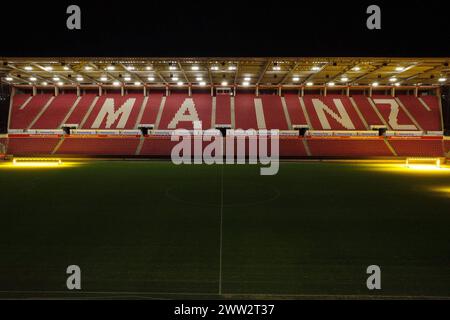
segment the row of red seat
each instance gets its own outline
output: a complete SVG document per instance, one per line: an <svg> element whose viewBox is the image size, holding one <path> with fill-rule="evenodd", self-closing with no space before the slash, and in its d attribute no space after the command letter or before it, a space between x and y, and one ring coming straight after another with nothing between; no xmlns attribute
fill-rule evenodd
<svg viewBox="0 0 450 320"><path fill-rule="evenodd" d="M450 141L439 139L424 139L417 138L387 139L388 143L382 138L377 137L361 139L347 138L343 139L333 138L310 138L290 137L280 139L279 146L280 156L285 157L367 157L392 157L396 155L402 157L413 156L430 157L441 157L450 151ZM172 149L177 143L170 140L170 137L147 137L142 141L139 137L119 138L79 137L10 137L7 146L7 153L15 155L48 155L52 154L67 155L88 155L132 156L136 155L145 156L161 156L166 157L170 156ZM209 144L203 141L203 146ZM389 145L393 148L394 152L390 149Z"/></svg>
<svg viewBox="0 0 450 320"><path fill-rule="evenodd" d="M283 97L275 95L262 95L258 97L252 94L239 94L234 98L222 95L214 98L207 94L195 94L191 97L184 94L174 94L164 98L161 94L152 94L147 97L137 94L130 94L123 96L119 94L110 94L99 97L93 94L87 94L81 97L71 94L62 94L56 97L49 94L41 94L33 97L17 93L13 98L9 129L58 129L64 124L76 124L81 129L134 129L140 124L154 124L156 129L164 130L179 128L191 129L193 120L201 120L205 130L216 125L225 125L243 129L274 129L287 130L296 125L303 125L315 130L368 130L373 125L384 125L388 130L442 131L442 123L438 97L434 96L417 97L404 95L394 98L390 96L378 96L368 97L361 95L350 97L342 95L331 95L325 96L307 95L300 97L294 94L287 94Z"/></svg>

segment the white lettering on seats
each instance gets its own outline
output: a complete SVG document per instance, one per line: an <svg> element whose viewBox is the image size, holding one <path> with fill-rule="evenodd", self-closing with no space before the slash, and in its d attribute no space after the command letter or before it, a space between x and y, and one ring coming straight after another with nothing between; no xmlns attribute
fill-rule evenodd
<svg viewBox="0 0 450 320"><path fill-rule="evenodd" d="M320 121L321 125L323 129L327 130L331 129L330 124L324 112L328 113L328 114L345 128L349 130L355 130L355 127L350 118L341 100L339 99L332 99L339 113L337 114L320 100L318 99L312 99L313 106Z"/></svg>
<svg viewBox="0 0 450 320"><path fill-rule="evenodd" d="M373 100L375 104L386 104L390 106L390 112L388 120L389 125L390 125L393 130L413 130L411 131L418 130L416 126L412 124L406 125L407 124L403 125L398 124L398 116L400 109L400 107L396 100L392 99L375 99Z"/></svg>
<svg viewBox="0 0 450 320"><path fill-rule="evenodd" d="M106 124L105 128L109 129L115 122L120 116L120 120L118 123L116 128L121 129L125 128L127 122L134 104L137 98L131 98L127 99L123 105L119 109L115 110L114 99L110 98L107 98L104 103L97 117L92 126L92 128L99 128L106 117Z"/></svg>
<svg viewBox="0 0 450 320"><path fill-rule="evenodd" d="M189 122L200 121L199 118L197 111L195 107L195 104L192 98L186 98L183 103L179 109L176 113L174 117L171 121L168 126L168 129L175 129L178 123L187 121Z"/></svg>

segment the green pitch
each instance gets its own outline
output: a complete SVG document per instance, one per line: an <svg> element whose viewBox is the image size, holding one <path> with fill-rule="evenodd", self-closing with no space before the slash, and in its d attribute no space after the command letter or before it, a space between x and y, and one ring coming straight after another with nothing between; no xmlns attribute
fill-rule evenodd
<svg viewBox="0 0 450 320"><path fill-rule="evenodd" d="M0 168L0 297L83 298L91 297L110 298L122 297L169 298L254 298L363 297L450 297L450 174L446 171L426 172L394 168L390 165L312 162L298 163L282 163L277 176L259 176L259 166L239 165L217 166L195 165L176 166L167 162L119 161L80 163L70 167L52 168ZM66 268L70 265L79 265L82 273L82 291L71 292L66 289ZM366 268L370 265L380 265L382 290L370 292L366 286Z"/></svg>

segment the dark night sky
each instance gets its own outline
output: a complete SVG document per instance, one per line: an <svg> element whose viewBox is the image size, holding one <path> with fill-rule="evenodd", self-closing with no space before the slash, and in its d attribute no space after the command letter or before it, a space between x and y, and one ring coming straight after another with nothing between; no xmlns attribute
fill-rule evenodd
<svg viewBox="0 0 450 320"><path fill-rule="evenodd" d="M270 2L256 1L134 1L40 1L2 1L0 14L2 27L0 55L5 56L308 56L450 56L450 11L448 1L406 1L402 0L378 1L277 1ZM82 10L82 31L69 31L66 27L66 7L71 4L78 4ZM378 4L382 10L382 30L371 31L366 28L366 7L371 4Z"/></svg>

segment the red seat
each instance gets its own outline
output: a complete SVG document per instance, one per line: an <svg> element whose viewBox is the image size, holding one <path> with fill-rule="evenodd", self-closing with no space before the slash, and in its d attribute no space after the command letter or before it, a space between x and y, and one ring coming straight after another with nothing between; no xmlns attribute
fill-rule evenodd
<svg viewBox="0 0 450 320"><path fill-rule="evenodd" d="M42 109L53 96L54 95L48 94L40 94L32 97L31 98L28 103L24 104L30 97L30 95L17 95L13 97L13 103L10 118L10 122L9 129L27 129L32 123Z"/></svg>
<svg viewBox="0 0 450 320"><path fill-rule="evenodd" d="M54 98L52 102L45 111L39 118L32 127L32 129L56 129L60 127L61 123L64 119L67 114L76 101L78 97L72 93L67 95L60 95Z"/></svg>
<svg viewBox="0 0 450 320"><path fill-rule="evenodd" d="M439 109L438 100L437 96L426 96L418 98L414 96L400 95L399 99L425 132L426 131L442 131L441 121L441 117ZM421 103L420 98L422 101Z"/></svg>
<svg viewBox="0 0 450 320"><path fill-rule="evenodd" d="M56 154L73 155L134 155L137 149L139 142L139 138L127 138L123 137L119 138L89 138L67 137L57 151Z"/></svg>
<svg viewBox="0 0 450 320"><path fill-rule="evenodd" d="M312 156L325 157L388 157L393 155L383 140L378 138L374 139L329 139L331 138L319 139L314 138L312 139L308 139L308 143Z"/></svg>
<svg viewBox="0 0 450 320"><path fill-rule="evenodd" d="M60 139L56 137L44 137L46 138L38 137L35 138L31 137L25 137L21 138L17 137L10 137L8 143L7 150L8 154L17 155L46 155L51 154L56 146Z"/></svg>
<svg viewBox="0 0 450 320"><path fill-rule="evenodd" d="M409 138L407 139L390 139L389 142L396 152L398 156L423 157L440 157L444 156L444 151L443 144L442 140L428 139L415 139Z"/></svg>

